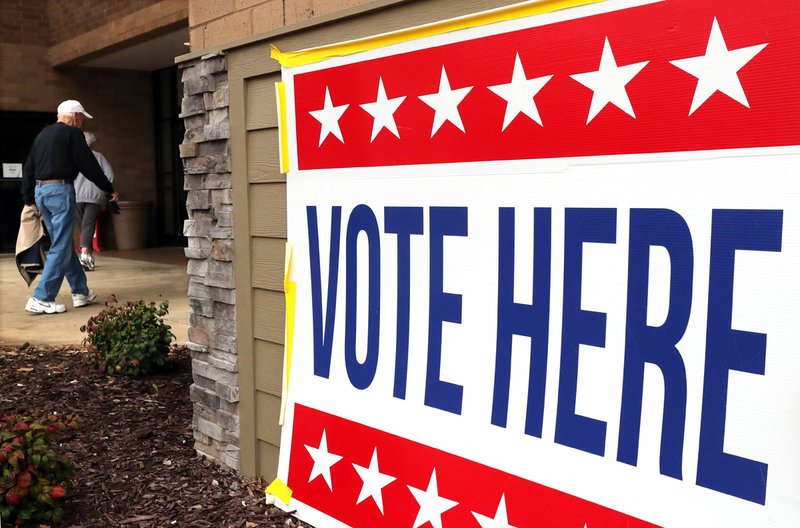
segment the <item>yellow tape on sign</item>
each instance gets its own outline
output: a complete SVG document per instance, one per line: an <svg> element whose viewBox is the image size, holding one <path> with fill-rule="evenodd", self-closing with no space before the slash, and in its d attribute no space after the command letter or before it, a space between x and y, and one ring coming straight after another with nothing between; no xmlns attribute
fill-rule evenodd
<svg viewBox="0 0 800 528"><path fill-rule="evenodd" d="M284 504L288 506L291 499L292 494L292 490L284 483L280 479L276 478L269 485L265 490L265 493L273 495L280 499Z"/></svg>
<svg viewBox="0 0 800 528"><path fill-rule="evenodd" d="M286 113L286 101L285 84L282 82L275 83L278 109L279 123L279 139L280 171L285 174L289 172L290 168L289 157L288 133Z"/></svg>
<svg viewBox="0 0 800 528"><path fill-rule="evenodd" d="M281 407L279 421L279 425L283 426L286 412L292 361L293 344L293 340L295 321L296 299L296 282L290 281L293 253L293 244L287 242L285 252L285 264L284 285L286 316L285 339L285 348L282 391L281 396Z"/></svg>
<svg viewBox="0 0 800 528"><path fill-rule="evenodd" d="M283 52L271 44L271 57L285 67L296 67L321 61L336 56L344 56L393 44L478 26L555 11L578 6L601 2L606 0L537 0L512 5L453 19L356 40L292 52Z"/></svg>

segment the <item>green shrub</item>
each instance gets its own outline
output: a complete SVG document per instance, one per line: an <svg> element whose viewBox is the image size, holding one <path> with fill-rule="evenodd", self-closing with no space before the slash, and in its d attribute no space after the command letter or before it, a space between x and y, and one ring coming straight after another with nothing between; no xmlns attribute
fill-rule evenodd
<svg viewBox="0 0 800 528"><path fill-rule="evenodd" d="M89 319L86 325L81 327L81 331L88 333L83 343L87 344L89 361L93 366L112 374L140 376L159 371L168 363L171 344L174 337L170 326L164 323L163 318L168 312L168 301L164 301L157 305L153 302L147 303L141 300L119 304L113 296L106 304L106 308L97 315Z"/></svg>
<svg viewBox="0 0 800 528"><path fill-rule="evenodd" d="M64 511L58 504L66 497L66 481L75 478L75 465L72 459L61 453L56 441L60 433L70 428L77 429L76 417L48 415L44 420L28 416L10 415L6 416L0 413L0 513L3 523L20 525L47 522L60 523Z"/></svg>

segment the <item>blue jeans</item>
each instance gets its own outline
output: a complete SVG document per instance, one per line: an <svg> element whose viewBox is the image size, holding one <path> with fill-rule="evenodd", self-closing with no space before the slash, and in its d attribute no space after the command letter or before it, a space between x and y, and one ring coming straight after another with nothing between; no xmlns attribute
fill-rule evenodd
<svg viewBox="0 0 800 528"><path fill-rule="evenodd" d="M33 296L41 301L50 302L55 301L64 279L66 277L73 294L88 294L87 279L74 248L73 231L76 215L75 194L73 184L51 183L35 187L35 202L40 212L51 241L43 271Z"/></svg>

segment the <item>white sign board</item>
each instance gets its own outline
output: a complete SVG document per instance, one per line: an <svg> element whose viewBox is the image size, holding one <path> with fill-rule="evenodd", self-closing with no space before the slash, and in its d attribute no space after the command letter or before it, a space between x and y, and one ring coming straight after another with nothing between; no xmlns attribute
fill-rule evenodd
<svg viewBox="0 0 800 528"><path fill-rule="evenodd" d="M3 174L3 178L22 178L22 172L23 166L19 163L2 163Z"/></svg>
<svg viewBox="0 0 800 528"><path fill-rule="evenodd" d="M279 475L293 491L290 507L315 526L439 528L500 527L786 527L800 524L800 68L800 12L795 3L693 0L609 1L424 37L284 69L288 172L288 238L293 247L290 278L296 284L288 397Z"/></svg>

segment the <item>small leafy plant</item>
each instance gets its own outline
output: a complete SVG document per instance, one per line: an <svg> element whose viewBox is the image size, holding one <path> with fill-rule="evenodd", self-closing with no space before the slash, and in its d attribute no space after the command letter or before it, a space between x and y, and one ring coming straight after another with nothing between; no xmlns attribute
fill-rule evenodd
<svg viewBox="0 0 800 528"><path fill-rule="evenodd" d="M69 429L77 429L76 417L50 415L42 419L29 416L0 414L0 492L0 514L3 522L18 525L41 523L59 523L63 516L63 510L59 505L67 494L66 487L67 481L75 478L75 465L73 460L61 452L57 442L59 435Z"/></svg>
<svg viewBox="0 0 800 528"><path fill-rule="evenodd" d="M81 327L81 331L88 334L83 343L87 345L89 362L94 366L111 374L134 376L142 376L159 371L167 365L172 341L175 337L169 325L164 322L163 318L168 312L168 300L158 303L146 303L142 300L120 304L113 295L102 312L88 320L87 324Z"/></svg>

